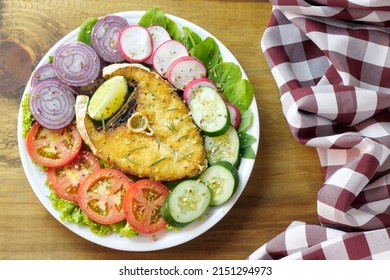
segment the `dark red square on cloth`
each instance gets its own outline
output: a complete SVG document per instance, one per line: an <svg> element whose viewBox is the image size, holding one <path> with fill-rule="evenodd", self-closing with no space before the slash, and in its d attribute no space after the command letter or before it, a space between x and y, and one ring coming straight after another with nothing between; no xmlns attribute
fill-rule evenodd
<svg viewBox="0 0 390 280"><path fill-rule="evenodd" d="M356 236L350 237L345 239L344 242L349 258L349 259L353 260L369 258L371 255L371 251L367 242L366 238L364 234L357 234Z"/></svg>

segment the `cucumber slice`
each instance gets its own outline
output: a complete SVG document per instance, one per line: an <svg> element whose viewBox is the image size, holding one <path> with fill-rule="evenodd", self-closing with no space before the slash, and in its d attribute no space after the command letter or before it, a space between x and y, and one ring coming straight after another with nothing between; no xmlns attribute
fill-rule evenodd
<svg viewBox="0 0 390 280"><path fill-rule="evenodd" d="M126 97L128 92L128 87L126 78L122 76L115 76L102 84L91 97L88 107L88 113L91 118L97 121L106 120L113 116L122 106L125 102Z"/></svg>
<svg viewBox="0 0 390 280"><path fill-rule="evenodd" d="M163 217L167 222L170 225L177 227L182 227L194 221L203 215L209 205L211 198L211 193L208 187L202 182L195 180L185 180L175 187L164 202L161 211Z"/></svg>
<svg viewBox="0 0 390 280"><path fill-rule="evenodd" d="M206 156L211 166L218 161L226 161L230 163L234 166L238 166L240 160L239 155L240 142L239 139L238 134L234 127L230 125L226 133L222 135L214 137L206 136L204 142L206 152Z"/></svg>
<svg viewBox="0 0 390 280"><path fill-rule="evenodd" d="M231 163L224 161L220 161L209 167L200 175L199 180L206 184L209 188L211 192L211 197L210 206L218 206L223 204L227 202L235 192L237 189L239 181L239 177L237 169L233 167Z"/></svg>
<svg viewBox="0 0 390 280"><path fill-rule="evenodd" d="M230 118L229 111L224 101L221 97L216 90L210 87L201 87L194 93L191 99L189 106L193 119L195 123L202 131L205 135L212 136L216 136L224 134L228 129L230 125Z"/></svg>

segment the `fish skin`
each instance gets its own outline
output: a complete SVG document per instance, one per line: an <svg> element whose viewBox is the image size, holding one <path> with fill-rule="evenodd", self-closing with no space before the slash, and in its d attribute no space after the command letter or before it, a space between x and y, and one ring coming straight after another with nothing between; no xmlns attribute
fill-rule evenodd
<svg viewBox="0 0 390 280"><path fill-rule="evenodd" d="M159 181L174 181L199 175L207 166L202 134L194 123L187 107L174 88L165 80L156 74L136 66L126 65L104 75L105 79L120 75L124 76L130 84L136 84L138 93L135 112L139 112L147 117L151 134L133 132L124 124L114 128L101 131L97 129L87 113L88 96L79 95L76 99L76 123L84 142L89 146L95 155L113 165L127 174Z"/></svg>

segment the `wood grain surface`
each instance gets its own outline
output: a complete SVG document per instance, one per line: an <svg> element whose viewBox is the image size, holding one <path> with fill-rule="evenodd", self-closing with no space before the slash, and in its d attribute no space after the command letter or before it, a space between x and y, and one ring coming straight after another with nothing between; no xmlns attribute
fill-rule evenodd
<svg viewBox="0 0 390 280"><path fill-rule="evenodd" d="M271 6L268 1L242 1L224 0L176 1L172 0L150 1L134 0L130 1L44 0L0 0L0 172L0 259L212 259L245 259L259 247L280 233L294 220L317 224L316 203L317 193L323 182L321 170L316 150L298 144L292 136L282 113L278 90L260 48L260 40L268 22L271 12ZM153 6L158 7L168 14L176 15L203 27L225 44L239 61L254 87L256 100L259 109L261 133L258 153L253 173L242 195L229 213L211 229L198 237L184 244L164 250L149 252L131 252L112 250L90 242L69 231L48 212L36 197L24 174L19 154L16 127L20 102L29 74L47 51L60 39L81 24L84 19L92 16L96 17L115 12L146 10Z"/></svg>

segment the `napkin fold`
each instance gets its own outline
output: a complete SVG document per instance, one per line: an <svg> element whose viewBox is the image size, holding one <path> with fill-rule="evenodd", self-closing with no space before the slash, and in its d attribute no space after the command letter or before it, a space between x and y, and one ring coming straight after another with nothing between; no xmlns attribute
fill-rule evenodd
<svg viewBox="0 0 390 280"><path fill-rule="evenodd" d="M390 6L387 0L352 0L346 1L324 0L271 0L273 7L271 18L261 40L261 46L268 64L278 86L284 115L295 139L300 143L317 149L324 176L324 184L318 188L317 209L320 226L294 222L282 233L254 252L248 259L376 259L381 258L390 259L390 34Z"/></svg>

